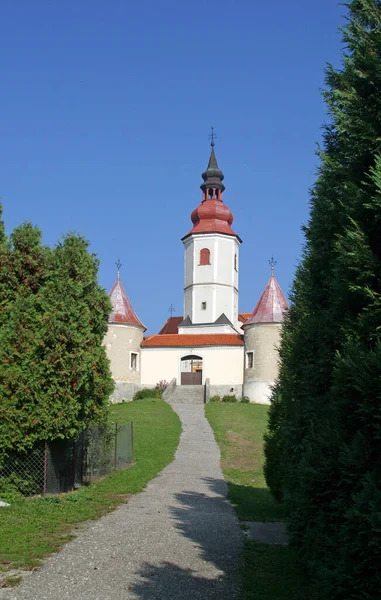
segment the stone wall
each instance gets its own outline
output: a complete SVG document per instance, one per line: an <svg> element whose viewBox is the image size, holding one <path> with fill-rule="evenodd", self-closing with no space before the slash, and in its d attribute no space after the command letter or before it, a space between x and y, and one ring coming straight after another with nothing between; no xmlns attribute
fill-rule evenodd
<svg viewBox="0 0 381 600"><path fill-rule="evenodd" d="M120 403L124 401L131 401L136 391L140 389L140 384L132 382L117 381L115 384L115 389L109 400L112 403Z"/></svg>
<svg viewBox="0 0 381 600"><path fill-rule="evenodd" d="M221 396L230 395L234 395L240 400L242 397L243 390L243 386L239 384L223 385L216 385L210 384L209 389L209 398L216 395Z"/></svg>

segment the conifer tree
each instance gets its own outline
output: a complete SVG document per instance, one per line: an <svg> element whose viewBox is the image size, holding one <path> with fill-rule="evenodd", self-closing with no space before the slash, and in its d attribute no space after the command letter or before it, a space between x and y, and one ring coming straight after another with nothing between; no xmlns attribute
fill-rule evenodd
<svg viewBox="0 0 381 600"><path fill-rule="evenodd" d="M11 452L31 449L37 442L74 437L91 422L103 420L108 399L113 387L107 357L102 343L107 327L107 319L111 308L107 294L97 283L98 260L87 252L88 244L81 236L68 235L53 250L41 244L41 232L29 223L14 230L9 240L5 239L0 244L0 460Z"/></svg>
<svg viewBox="0 0 381 600"><path fill-rule="evenodd" d="M378 566L381 562L381 46L381 0L352 0L348 5L348 22L342 33L346 49L341 70L327 69L325 99L331 120L325 127L318 177L312 192L310 218L305 230L305 250L293 286L290 311L284 327L280 351L281 361L280 376L273 395L266 446L266 479L275 496L285 501L288 511L292 539L309 568L320 600L378 599L381 585Z"/></svg>

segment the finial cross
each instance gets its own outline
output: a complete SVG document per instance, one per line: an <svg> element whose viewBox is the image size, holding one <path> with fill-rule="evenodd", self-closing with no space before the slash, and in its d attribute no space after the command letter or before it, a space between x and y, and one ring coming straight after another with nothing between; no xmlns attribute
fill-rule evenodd
<svg viewBox="0 0 381 600"><path fill-rule="evenodd" d="M214 146L215 144L215 139L217 138L217 134L215 133L214 128L215 127L211 126L211 133L209 134L209 138L211 141L211 146Z"/></svg>
<svg viewBox="0 0 381 600"><path fill-rule="evenodd" d="M278 262L274 259L273 255L269 261L268 261L271 267L271 272L272 276L274 274L274 270L275 266L277 263Z"/></svg>
<svg viewBox="0 0 381 600"><path fill-rule="evenodd" d="M168 313L169 311L172 318L174 311L175 313L175 309L172 303L171 302L170 308L169 306Z"/></svg>
<svg viewBox="0 0 381 600"><path fill-rule="evenodd" d="M121 264L119 257L115 264L117 268L117 272L118 280L120 279L120 270L122 266L122 262Z"/></svg>

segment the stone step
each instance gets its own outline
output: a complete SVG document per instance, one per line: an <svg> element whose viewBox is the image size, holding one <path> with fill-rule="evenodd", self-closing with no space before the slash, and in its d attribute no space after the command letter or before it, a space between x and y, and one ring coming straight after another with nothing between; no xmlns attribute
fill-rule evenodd
<svg viewBox="0 0 381 600"><path fill-rule="evenodd" d="M170 403L199 404L204 404L204 385L177 385L170 397L166 400Z"/></svg>

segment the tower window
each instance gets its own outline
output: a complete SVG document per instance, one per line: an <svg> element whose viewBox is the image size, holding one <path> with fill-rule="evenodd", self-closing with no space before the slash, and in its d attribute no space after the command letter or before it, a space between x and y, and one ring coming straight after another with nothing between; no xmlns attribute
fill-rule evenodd
<svg viewBox="0 0 381 600"><path fill-rule="evenodd" d="M200 252L200 265L210 265L210 250L207 248L202 248Z"/></svg>
<svg viewBox="0 0 381 600"><path fill-rule="evenodd" d="M202 310L206 310L207 306L207 302L201 302L201 308Z"/></svg>
<svg viewBox="0 0 381 600"><path fill-rule="evenodd" d="M234 268L236 272L237 270L237 255L235 252L234 259Z"/></svg>
<svg viewBox="0 0 381 600"><path fill-rule="evenodd" d="M254 366L254 353L252 352L247 352L246 355L246 368L253 368Z"/></svg>
<svg viewBox="0 0 381 600"><path fill-rule="evenodd" d="M136 371L138 370L138 354L133 352L131 352L130 355L130 369Z"/></svg>

